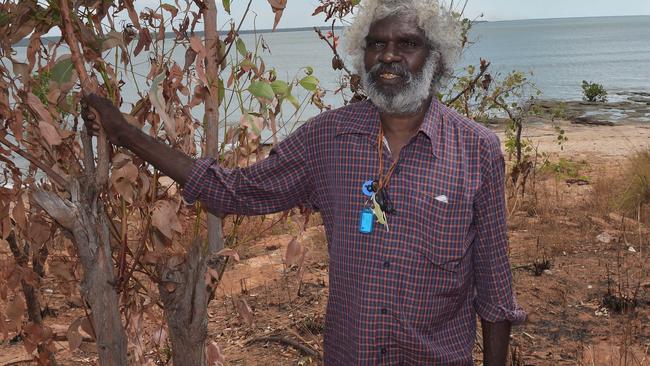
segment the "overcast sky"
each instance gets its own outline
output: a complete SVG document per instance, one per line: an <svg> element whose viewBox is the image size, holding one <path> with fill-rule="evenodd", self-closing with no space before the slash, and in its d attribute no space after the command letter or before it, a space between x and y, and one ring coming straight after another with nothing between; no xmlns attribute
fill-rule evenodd
<svg viewBox="0 0 650 366"><path fill-rule="evenodd" d="M500 20L575 17L629 15L650 15L650 0L498 0L469 0L465 13L470 18L477 18L480 14L484 14L483 20L495 21ZM322 24L323 16L311 17L313 10L321 3L317 0L288 0L287 8L284 13L279 28L286 28L305 27ZM258 29L272 28L273 22L273 15L267 0L252 0L251 11L257 15L255 24ZM240 16L249 0L231 0L232 15L236 17ZM243 29L253 29L253 16L250 21L244 24ZM151 0L137 0L136 5L143 5L147 3L159 3ZM456 5L464 0L455 0ZM221 0L216 0L219 5Z"/></svg>

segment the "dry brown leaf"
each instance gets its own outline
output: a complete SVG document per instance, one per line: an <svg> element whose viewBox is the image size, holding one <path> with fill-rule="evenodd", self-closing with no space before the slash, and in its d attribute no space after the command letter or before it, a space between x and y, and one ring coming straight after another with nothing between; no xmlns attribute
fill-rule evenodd
<svg viewBox="0 0 650 366"><path fill-rule="evenodd" d="M111 184L120 195L129 203L133 203L134 193L134 185L137 181L138 175L139 173L137 167L133 163L129 162L117 169L114 169L111 178Z"/></svg>
<svg viewBox="0 0 650 366"><path fill-rule="evenodd" d="M39 344L46 342L52 337L53 333L52 328L33 323L30 323L24 330L23 344L27 352L31 354L36 349Z"/></svg>
<svg viewBox="0 0 650 366"><path fill-rule="evenodd" d="M67 331L67 335L66 336L69 343L69 347L71 352L79 348L82 343L83 338L79 331L79 327L84 317L80 317L75 320L69 327Z"/></svg>
<svg viewBox="0 0 650 366"><path fill-rule="evenodd" d="M46 122L51 125L53 124L53 120L51 115L45 106L38 97L37 97L32 93L26 93L26 102L29 107L39 119L41 121Z"/></svg>
<svg viewBox="0 0 650 366"><path fill-rule="evenodd" d="M268 0L269 4L270 4L275 15L273 30L275 30L277 26L278 25L283 13L283 10L286 8L287 0Z"/></svg>
<svg viewBox="0 0 650 366"><path fill-rule="evenodd" d="M240 316L245 322L249 327L253 325L254 321L254 315L252 310L247 302L244 298L237 298L235 301L235 306L237 311Z"/></svg>
<svg viewBox="0 0 650 366"><path fill-rule="evenodd" d="M53 275L60 280L66 282L70 282L75 280L74 274L73 274L70 262L66 262L59 260L52 260L47 261L48 268L48 272Z"/></svg>
<svg viewBox="0 0 650 366"><path fill-rule="evenodd" d="M155 344L159 346L164 346L168 337L167 332L164 327L161 326L160 328L156 329L153 333L152 338Z"/></svg>
<svg viewBox="0 0 650 366"><path fill-rule="evenodd" d="M154 205L152 212L151 224L159 230L164 235L168 238L172 239L174 231L179 233L183 230L175 208L175 204L168 200L158 200Z"/></svg>
<svg viewBox="0 0 650 366"><path fill-rule="evenodd" d="M234 259L235 261L239 262L240 260L239 254L233 249L229 248L225 248L223 249L216 254L219 256L230 257Z"/></svg>
<svg viewBox="0 0 650 366"><path fill-rule="evenodd" d="M139 33L139 37L138 41L134 50L134 55L137 56L143 49L147 51L149 51L152 40L151 35L148 29L149 28L142 28Z"/></svg>
<svg viewBox="0 0 650 366"><path fill-rule="evenodd" d="M47 143L51 146L55 146L61 144L62 140L61 136L54 125L43 121L39 121L38 125L41 135Z"/></svg>
<svg viewBox="0 0 650 366"><path fill-rule="evenodd" d="M87 316L83 317L81 322L80 325L81 329L88 334L91 338L95 339L96 337L93 325L89 317L90 316Z"/></svg>
<svg viewBox="0 0 650 366"><path fill-rule="evenodd" d="M113 167L114 170L123 167L126 163L131 162L131 157L128 155L120 152L120 153L115 154L112 159L112 163Z"/></svg>
<svg viewBox="0 0 650 366"><path fill-rule="evenodd" d="M12 301L9 302L6 309L6 316L11 323L12 323L14 327L18 328L22 322L23 317L26 309L26 305L23 296L20 294L16 294Z"/></svg>
<svg viewBox="0 0 650 366"><path fill-rule="evenodd" d="M225 362L225 358L221 351L216 342L212 341L206 346L207 364L209 366L222 366Z"/></svg>
<svg viewBox="0 0 650 366"><path fill-rule="evenodd" d="M24 202L22 198L22 195L18 195L15 205L12 211L12 216L15 222L17 227L23 232L26 228L26 216Z"/></svg>
<svg viewBox="0 0 650 366"><path fill-rule="evenodd" d="M41 217L32 215L30 219L29 225L28 236L32 240L34 244L39 246L44 244L50 238L51 226Z"/></svg>
<svg viewBox="0 0 650 366"><path fill-rule="evenodd" d="M128 12L129 17L135 28L139 30L141 29L138 16L136 11L134 7L133 0L124 0L124 4Z"/></svg>
<svg viewBox="0 0 650 366"><path fill-rule="evenodd" d="M285 263L287 267L289 267L297 263L300 258L303 251L303 247L298 242L297 238L294 237L289 243L286 250L285 259Z"/></svg>
<svg viewBox="0 0 650 366"><path fill-rule="evenodd" d="M158 191L161 193L165 191L167 195L171 197L175 196L177 192L177 188L174 180L171 178L167 176L161 176L158 180Z"/></svg>

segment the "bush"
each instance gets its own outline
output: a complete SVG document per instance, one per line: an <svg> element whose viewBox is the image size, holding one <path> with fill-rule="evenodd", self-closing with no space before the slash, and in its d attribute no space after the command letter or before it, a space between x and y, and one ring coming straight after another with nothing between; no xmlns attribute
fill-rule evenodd
<svg viewBox="0 0 650 366"><path fill-rule="evenodd" d="M626 169L623 175L624 185L624 190L617 196L617 206L630 214L636 213L639 208L650 203L650 149L636 153L636 154L630 158Z"/></svg>
<svg viewBox="0 0 650 366"><path fill-rule="evenodd" d="M583 98L585 101L594 102L607 102L607 92L603 85L598 83L590 82L583 80L582 82Z"/></svg>

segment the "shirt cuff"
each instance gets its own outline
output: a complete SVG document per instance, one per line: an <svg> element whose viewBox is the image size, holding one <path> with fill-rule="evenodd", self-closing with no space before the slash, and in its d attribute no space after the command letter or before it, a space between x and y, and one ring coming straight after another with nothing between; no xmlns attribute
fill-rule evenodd
<svg viewBox="0 0 650 366"><path fill-rule="evenodd" d="M476 311L482 320L493 322L508 321L513 324L520 324L525 322L527 317L526 313L517 303L515 299L512 300L511 306L505 306L501 304L494 304L481 301L477 298L474 303Z"/></svg>
<svg viewBox="0 0 650 366"><path fill-rule="evenodd" d="M206 181L204 177L207 171L214 163L216 159L205 158L207 159L200 159L196 160L191 169L186 182L183 188L182 197L187 204L193 204L197 200L203 189L203 182Z"/></svg>

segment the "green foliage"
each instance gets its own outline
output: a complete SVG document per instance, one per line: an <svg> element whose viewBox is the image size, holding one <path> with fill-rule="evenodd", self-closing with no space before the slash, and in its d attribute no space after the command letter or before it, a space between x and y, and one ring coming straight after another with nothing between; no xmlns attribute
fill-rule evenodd
<svg viewBox="0 0 650 366"><path fill-rule="evenodd" d="M316 91L319 83L318 79L312 75L308 75L299 81L300 85L304 88L309 91Z"/></svg>
<svg viewBox="0 0 650 366"><path fill-rule="evenodd" d="M260 98L264 98L268 100L272 100L275 94L271 84L265 81L251 81L250 85L248 89L249 92L256 97Z"/></svg>
<svg viewBox="0 0 650 366"><path fill-rule="evenodd" d="M620 209L632 214L636 214L637 210L643 205L650 204L650 149L645 150L637 153L629 159L626 170L623 174L623 180L625 183L625 189L620 193L616 199L616 206Z"/></svg>
<svg viewBox="0 0 650 366"><path fill-rule="evenodd" d="M590 82L583 80L582 82L583 98L585 101L594 102L607 102L607 92L603 85L594 82Z"/></svg>
<svg viewBox="0 0 650 366"><path fill-rule="evenodd" d="M40 101L45 105L49 104L47 97L50 90L49 86L52 75L52 73L45 70L37 74L34 74L33 77L34 83L32 89L32 93L39 98Z"/></svg>
<svg viewBox="0 0 650 366"><path fill-rule="evenodd" d="M574 178L589 181L589 177L585 176L583 173L583 171L590 166L585 160L575 161L571 159L564 158L560 158L557 162L552 162L547 159L544 163L542 167L542 172L549 172L555 174L558 179Z"/></svg>

